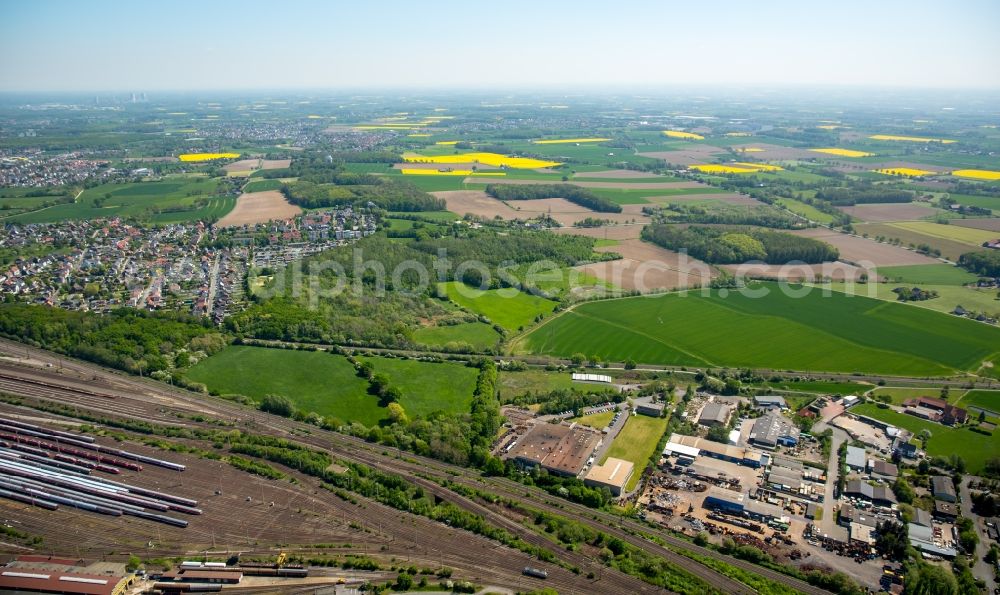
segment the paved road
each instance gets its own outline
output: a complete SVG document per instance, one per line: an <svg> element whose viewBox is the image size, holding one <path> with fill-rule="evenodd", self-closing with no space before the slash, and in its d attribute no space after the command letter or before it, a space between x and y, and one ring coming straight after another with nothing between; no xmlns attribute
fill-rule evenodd
<svg viewBox="0 0 1000 595"><path fill-rule="evenodd" d="M962 480L959 493L963 516L974 519L974 524L979 540L976 550L974 564L972 568L973 575L978 579L983 580L987 587L986 592L994 592L994 573L990 565L984 561L988 548L989 541L986 534L984 518L971 513L972 507L971 494L969 488L970 483L976 482L980 479L974 476L966 475Z"/></svg>
<svg viewBox="0 0 1000 595"><path fill-rule="evenodd" d="M827 469L827 481L825 485L825 491L823 507L823 516L819 523L820 532L832 538L846 542L849 536L847 530L836 522L836 513L834 509L836 502L834 495L839 469L838 451L841 445L849 439L848 435L841 429L827 425L827 420L823 420L814 425L813 431L817 433L825 431L829 427L832 431L831 449Z"/></svg>

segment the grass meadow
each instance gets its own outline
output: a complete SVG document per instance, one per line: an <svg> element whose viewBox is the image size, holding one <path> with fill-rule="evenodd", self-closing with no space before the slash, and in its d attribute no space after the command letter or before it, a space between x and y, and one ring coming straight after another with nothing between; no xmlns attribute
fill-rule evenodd
<svg viewBox="0 0 1000 595"><path fill-rule="evenodd" d="M640 415L631 415L605 455L603 460L597 463L602 463L608 458L618 458L633 462L635 466L632 476L626 485L626 490L631 490L635 488L649 459L656 449L657 445L667 428L668 418L657 418Z"/></svg>
<svg viewBox="0 0 1000 595"><path fill-rule="evenodd" d="M539 326L514 345L516 351L567 357L575 353L595 354L608 361L634 360L648 364L719 366L745 366L754 368L912 375L947 375L959 370L974 370L1000 353L1000 329L922 309L833 292L827 297L815 289L798 298L786 295L773 284L754 284L753 290L770 289L767 297L753 298L736 292L722 298L717 290L706 296L695 292L584 303Z"/></svg>
<svg viewBox="0 0 1000 595"><path fill-rule="evenodd" d="M433 326L418 328L413 334L414 341L433 347L440 347L452 343L465 343L478 350L484 350L496 344L501 337L492 326L481 322L472 322L446 326Z"/></svg>
<svg viewBox="0 0 1000 595"><path fill-rule="evenodd" d="M518 291L514 297L505 297L505 294L515 290L480 290L465 286L459 287L459 282L447 282L439 286L453 302L474 313L486 317L507 330L515 331L522 327L532 324L538 315L551 313L556 305L554 301Z"/></svg>
<svg viewBox="0 0 1000 595"><path fill-rule="evenodd" d="M200 176L172 176L160 181L135 182L120 184L104 184L85 190L75 202L62 204L23 213L10 218L9 222L26 223L40 223L121 216L147 217L152 223L170 223L222 217L235 206L235 197L216 196L218 181ZM195 206L201 200L208 201L204 206Z"/></svg>
<svg viewBox="0 0 1000 595"><path fill-rule="evenodd" d="M368 393L368 382L357 375L353 366L345 357L322 351L300 351L247 346L232 346L198 363L187 372L187 379L205 384L211 391L221 394L242 394L259 401L267 394L286 395L299 409L348 422L357 421L369 426L377 424L386 417L386 409L379 406L377 397ZM453 363L436 363L377 357L362 358L373 363L375 372L387 375L392 386L398 386L404 394L400 402L409 415L426 415L436 411L458 412L469 410L477 373L476 369Z"/></svg>

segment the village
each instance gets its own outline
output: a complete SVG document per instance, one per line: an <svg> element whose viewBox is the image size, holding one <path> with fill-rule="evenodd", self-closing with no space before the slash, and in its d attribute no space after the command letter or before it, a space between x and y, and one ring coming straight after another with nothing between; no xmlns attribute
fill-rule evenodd
<svg viewBox="0 0 1000 595"><path fill-rule="evenodd" d="M120 307L178 311L211 318L217 325L245 304L245 282L249 268L266 269L288 263L374 233L377 228L377 216L358 212L349 207L313 212L285 220L227 228L210 227L202 223L143 226L119 219L71 221L51 224L10 225L0 241L0 250L18 255L3 262L0 274L0 292L6 299L83 311L106 312Z"/></svg>

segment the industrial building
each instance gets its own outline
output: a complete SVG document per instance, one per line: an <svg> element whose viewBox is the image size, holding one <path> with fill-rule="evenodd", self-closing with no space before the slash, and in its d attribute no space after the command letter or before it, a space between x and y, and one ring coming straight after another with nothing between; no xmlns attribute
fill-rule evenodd
<svg viewBox="0 0 1000 595"><path fill-rule="evenodd" d="M898 468L895 464L878 459L876 459L871 465L871 470L870 470L872 478L881 479L890 483L895 482L898 477Z"/></svg>
<svg viewBox="0 0 1000 595"><path fill-rule="evenodd" d="M773 449L779 446L795 446L798 442L800 430L791 421L777 413L772 411L755 420L748 439L751 444L767 449Z"/></svg>
<svg viewBox="0 0 1000 595"><path fill-rule="evenodd" d="M846 457L846 463L849 469L857 472L861 472L867 469L867 457L865 449L853 446L847 446Z"/></svg>
<svg viewBox="0 0 1000 595"><path fill-rule="evenodd" d="M844 495L865 500L875 505L888 507L897 503L896 497L890 488L884 485L874 486L862 480L849 480L844 490Z"/></svg>
<svg viewBox="0 0 1000 595"><path fill-rule="evenodd" d="M739 493L724 489L712 486L707 490L703 503L703 507L710 510L719 510L726 513L737 515L742 515L745 509L746 502L748 498L745 493Z"/></svg>
<svg viewBox="0 0 1000 595"><path fill-rule="evenodd" d="M85 564L81 561L47 556L28 555L20 557L0 568L0 593L45 593L75 595L122 595L128 588L135 577L126 573L123 564L97 562L92 564Z"/></svg>
<svg viewBox="0 0 1000 595"><path fill-rule="evenodd" d="M635 410L637 414L653 417L662 417L665 407L665 403L649 401L641 401L637 400L634 404Z"/></svg>
<svg viewBox="0 0 1000 595"><path fill-rule="evenodd" d="M243 577L242 571L230 569L226 567L220 568L182 568L175 572L167 572L162 575L161 581L165 582L170 581L190 583L213 584L239 584Z"/></svg>
<svg viewBox="0 0 1000 595"><path fill-rule="evenodd" d="M610 384L612 381L612 377L608 375L585 373L572 373L571 377L573 381L586 382L597 382Z"/></svg>
<svg viewBox="0 0 1000 595"><path fill-rule="evenodd" d="M718 487L710 486L703 501L703 507L710 510L716 510L736 516L744 516L756 520L768 522L773 520L788 523L788 518L778 506L752 499L745 493L740 493Z"/></svg>
<svg viewBox="0 0 1000 595"><path fill-rule="evenodd" d="M935 544L932 527L921 525L914 523L907 524L909 542L915 549L935 555L951 559L957 555L956 548L945 547Z"/></svg>
<svg viewBox="0 0 1000 595"><path fill-rule="evenodd" d="M957 496L952 479L947 476L938 475L931 477L931 484L933 497L937 500L949 503L955 503L957 500Z"/></svg>
<svg viewBox="0 0 1000 595"><path fill-rule="evenodd" d="M541 423L535 425L520 439L516 442L509 456L519 465L526 468L541 467L552 473L567 476L578 476L583 469L588 459L602 441L601 434L583 426Z"/></svg>
<svg viewBox="0 0 1000 595"><path fill-rule="evenodd" d="M754 468L758 468L766 465L769 459L767 454L752 448L740 447L716 442L696 437L683 435L674 433L670 438L663 452L664 456L678 455L692 457L705 456Z"/></svg>
<svg viewBox="0 0 1000 595"><path fill-rule="evenodd" d="M594 465L584 478L585 485L598 488L607 487L613 495L620 496L623 492L627 483L633 474L634 466L632 462L615 458L608 458L603 465Z"/></svg>
<svg viewBox="0 0 1000 595"><path fill-rule="evenodd" d="M758 395L754 397L754 404L757 408L764 409L787 409L787 404L783 397L779 396L772 396Z"/></svg>
<svg viewBox="0 0 1000 595"><path fill-rule="evenodd" d="M845 504L840 507L838 515L838 524L849 529L853 525L861 525L873 528L877 526L878 521L876 517L862 509L857 508L849 504Z"/></svg>
<svg viewBox="0 0 1000 595"><path fill-rule="evenodd" d="M729 418L733 408L723 403L709 403L704 406L698 419L698 424L709 427L716 426L724 426L728 424Z"/></svg>

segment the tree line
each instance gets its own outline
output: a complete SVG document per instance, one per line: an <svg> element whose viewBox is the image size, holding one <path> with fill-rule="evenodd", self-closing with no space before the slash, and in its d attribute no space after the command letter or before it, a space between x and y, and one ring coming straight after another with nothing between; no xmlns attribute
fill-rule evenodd
<svg viewBox="0 0 1000 595"><path fill-rule="evenodd" d="M817 191L816 198L825 200L836 206L852 206L856 204L897 203L911 203L915 194L909 191L869 186L862 187L848 187L826 188Z"/></svg>
<svg viewBox="0 0 1000 595"><path fill-rule="evenodd" d="M358 204L362 206L374 206L390 211L414 212L419 211L436 211L445 209L445 201L432 196L407 182L361 174L343 173L332 173L328 176L330 180L351 181L343 186L339 182L321 183L306 181L297 181L283 185L281 191L290 202L307 209L338 207Z"/></svg>
<svg viewBox="0 0 1000 595"><path fill-rule="evenodd" d="M751 225L779 229L790 229L803 226L801 222L793 216L768 205L764 205L750 209L736 206L712 207L671 203L664 208L650 207L644 207L642 212L653 217L655 221L661 223L689 223L735 225Z"/></svg>
<svg viewBox="0 0 1000 595"><path fill-rule="evenodd" d="M785 264L795 261L813 264L836 260L839 256L837 249L824 242L781 232L743 228L728 228L693 226L683 228L673 225L654 224L644 227L641 238L668 249L679 251L684 250L691 256L712 264L736 264L756 260L771 264Z"/></svg>
<svg viewBox="0 0 1000 595"><path fill-rule="evenodd" d="M182 368L188 365L191 352L201 351L209 355L220 350L228 344L228 339L211 326L209 319L173 312L152 313L140 310L122 308L103 315L89 312L64 310L45 306L3 302L0 306L0 335L54 352L82 359L137 374L168 373L176 368Z"/></svg>
<svg viewBox="0 0 1000 595"><path fill-rule="evenodd" d="M486 186L486 193L491 196L500 200L529 200L551 198L563 198L580 206L599 212L619 213L623 211L620 205L598 195L589 189L569 184L528 184L524 185L506 184L491 184Z"/></svg>
<svg viewBox="0 0 1000 595"><path fill-rule="evenodd" d="M985 277L1000 277L1000 250L991 249L989 250L965 253L959 257L958 265L975 274Z"/></svg>

